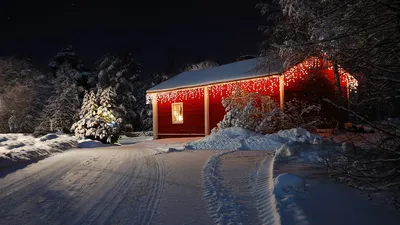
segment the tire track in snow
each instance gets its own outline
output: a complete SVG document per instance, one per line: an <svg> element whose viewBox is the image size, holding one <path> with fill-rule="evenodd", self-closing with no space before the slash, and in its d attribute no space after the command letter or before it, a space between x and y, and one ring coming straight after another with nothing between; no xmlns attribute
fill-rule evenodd
<svg viewBox="0 0 400 225"><path fill-rule="evenodd" d="M108 167L117 154L116 150L106 154L101 154L90 158L83 163L76 166L67 174L60 178L58 182L48 189L49 193L44 193L45 196L49 195L49 199L45 199L45 203L49 201L54 203L49 206L45 207L47 209L42 213L41 217L45 218L48 224L68 224L73 223L82 217L84 210L83 206L90 205L91 201L90 197L94 194L98 192L100 187L94 185L106 168ZM55 190L64 190L59 194L55 194L55 199L52 199L52 192ZM78 208L81 210L77 214ZM56 198L61 197L61 200Z"/></svg>
<svg viewBox="0 0 400 225"><path fill-rule="evenodd" d="M72 170L72 169L81 162L76 162L74 163L63 163L61 167L60 164L57 171L53 171L47 176L41 176L38 178L32 179L24 179L24 183L18 183L24 188L18 188L17 190L11 189L11 191L7 191L3 192L5 194L0 196L0 202L8 202L7 206L3 206L0 212L0 219L4 217L3 212L6 213L12 210L16 209L21 205L25 203L28 199L32 198L33 193L34 194L39 196L45 193L47 187L54 183L58 181L53 178L55 177L59 178L60 177Z"/></svg>
<svg viewBox="0 0 400 225"><path fill-rule="evenodd" d="M161 198L165 182L165 170L164 165L161 165L155 157L146 157L146 161L148 166L148 168L154 168L153 172L156 173L152 175L152 179L146 179L149 180L154 180L150 184L149 188L152 190L150 194L147 195L147 199L145 201L146 204L144 208L147 213L148 214L142 214L146 216L144 216L140 224L144 225L145 224L151 224L153 218L158 207L160 199Z"/></svg>
<svg viewBox="0 0 400 225"><path fill-rule="evenodd" d="M144 171L144 166L139 159L141 155L140 156L131 154L129 151L124 151L120 150L115 158L117 162L124 158L124 162L114 169L110 159L110 168L106 167L104 168L103 173L109 173L109 176L102 185L99 185L98 190L103 193L103 196L99 199L92 198L92 204L89 210L84 217L81 218L73 224L115 224L116 222L110 220L115 220L115 213L117 208L126 200L125 198L129 189L129 184Z"/></svg>
<svg viewBox="0 0 400 225"><path fill-rule="evenodd" d="M206 163L203 169L203 177L205 189L204 197L208 205L209 211L212 218L215 224L242 224L243 219L242 216L242 211L237 201L233 195L229 191L225 189L222 177L219 170L219 162L221 156L235 152L236 150L226 151L222 152L212 155Z"/></svg>
<svg viewBox="0 0 400 225"><path fill-rule="evenodd" d="M153 155L147 156L138 151L134 158L130 153L130 163L120 167L116 171L127 171L122 174L118 174L119 177L122 176L117 183L112 186L111 190L108 191L103 198L98 200L101 205L95 204L87 214L92 216L82 219L74 224L88 223L95 224L150 224L158 206L158 202L163 189L164 179L164 170L163 165L159 164ZM123 170L127 167L132 169ZM126 160L127 156L122 157Z"/></svg>
<svg viewBox="0 0 400 225"><path fill-rule="evenodd" d="M279 214L276 206L277 202L275 198L274 191L273 173L274 157L267 156L259 167L255 175L255 179L253 185L253 194L256 200L256 205L259 215L259 219L263 225L280 225L281 223Z"/></svg>

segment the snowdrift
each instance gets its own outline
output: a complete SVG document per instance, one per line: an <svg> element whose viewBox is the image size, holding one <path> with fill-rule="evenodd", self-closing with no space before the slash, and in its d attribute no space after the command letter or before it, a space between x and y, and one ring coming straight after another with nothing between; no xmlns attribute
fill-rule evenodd
<svg viewBox="0 0 400 225"><path fill-rule="evenodd" d="M10 167L16 164L28 164L39 160L47 157L54 153L73 148L77 146L76 138L68 135L48 134L42 137L36 138L31 135L21 134L13 134L0 134L0 171L5 168Z"/></svg>
<svg viewBox="0 0 400 225"><path fill-rule="evenodd" d="M86 139L81 139L83 140L79 140L78 143L77 147L80 148L93 148L104 147L111 146L111 144L104 144L101 142L96 140Z"/></svg>
<svg viewBox="0 0 400 225"><path fill-rule="evenodd" d="M274 193L278 198L282 198L286 195L294 195L303 194L306 190L306 182L304 178L300 176L293 174L284 173L277 176L274 181Z"/></svg>
<svg viewBox="0 0 400 225"><path fill-rule="evenodd" d="M297 128L279 131L278 133L265 135L260 134L238 127L230 127L232 128L227 128L205 137L199 140L187 143L184 149L200 149L223 150L267 150L274 151L279 148L284 144L295 141L301 143L317 143L321 141L322 137L311 133L306 130L301 128Z"/></svg>

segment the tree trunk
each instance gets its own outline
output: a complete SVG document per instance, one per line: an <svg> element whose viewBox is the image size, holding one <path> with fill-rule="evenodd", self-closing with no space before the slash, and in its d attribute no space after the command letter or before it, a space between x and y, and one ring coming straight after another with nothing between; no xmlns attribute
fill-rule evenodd
<svg viewBox="0 0 400 225"><path fill-rule="evenodd" d="M335 93L337 97L337 104L342 107L344 107L344 102L342 97L342 93L340 83L340 75L338 70L339 68L338 64L333 60L332 61L334 69L335 83ZM345 120L343 111L339 109L338 112L338 130L340 131L344 131L345 129L345 125L344 127Z"/></svg>

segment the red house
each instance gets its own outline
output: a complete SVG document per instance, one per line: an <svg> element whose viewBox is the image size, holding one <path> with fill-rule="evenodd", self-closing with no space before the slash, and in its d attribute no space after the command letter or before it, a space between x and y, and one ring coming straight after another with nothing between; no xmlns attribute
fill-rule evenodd
<svg viewBox="0 0 400 225"><path fill-rule="evenodd" d="M248 91L270 96L283 109L286 102L294 98L302 100L313 101L322 104L323 111L328 116L334 114L335 110L332 106L323 102L321 98L335 99L335 79L332 65L320 58L312 57L289 68L284 68L281 62L267 63L265 58L255 58L206 69L184 72L148 90L147 95L148 102L152 101L153 113L153 126L154 138L197 136L205 136L224 118L225 110L221 103L222 99L230 95L235 88L239 87ZM339 67L340 81L343 97L348 100L350 90L356 88L357 80L343 69Z"/></svg>

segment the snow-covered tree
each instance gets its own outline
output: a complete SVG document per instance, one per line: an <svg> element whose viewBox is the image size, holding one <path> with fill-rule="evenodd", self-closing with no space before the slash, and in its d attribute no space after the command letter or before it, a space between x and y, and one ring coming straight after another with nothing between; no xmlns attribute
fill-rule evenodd
<svg viewBox="0 0 400 225"><path fill-rule="evenodd" d="M15 112L13 109L10 117L8 120L9 128L10 132L17 132L18 126L17 119L15 113Z"/></svg>
<svg viewBox="0 0 400 225"><path fill-rule="evenodd" d="M0 121L4 121L0 125L0 132L9 132L9 127L7 122L12 115L12 111L14 111L15 124L14 131L17 132L32 132L38 121L38 115L42 107L41 105L48 97L42 93L48 90L46 88L48 83L45 75L36 69L29 61L12 57L0 58L0 102L2 102L0 109ZM30 121L26 121L28 117Z"/></svg>
<svg viewBox="0 0 400 225"><path fill-rule="evenodd" d="M109 123L116 120L115 116L113 115L115 114L113 111L115 107L114 102L113 104L113 99L115 99L115 94L112 88L110 87L101 91L100 98L99 106L97 110L97 114L100 118L104 119L107 123Z"/></svg>
<svg viewBox="0 0 400 225"><path fill-rule="evenodd" d="M217 128L213 129L213 132L229 127L240 127L254 131L256 131L257 127L263 119L264 115L272 110L275 106L272 100L268 96L264 96L257 93L251 93L247 92L240 88L236 88L234 92L228 97L222 100L222 105L224 106L226 113L222 121L217 124Z"/></svg>
<svg viewBox="0 0 400 225"><path fill-rule="evenodd" d="M105 143L114 143L118 141L120 132L120 128L119 126L120 120L115 118L113 114L113 100L114 96L112 88L108 88L106 89L97 91L100 93L96 96L93 90L88 93L86 93L81 108L79 115L79 120L73 124L71 128L75 133L76 136L80 138L87 138L95 140L99 140Z"/></svg>
<svg viewBox="0 0 400 225"><path fill-rule="evenodd" d="M356 102L352 102L354 106L359 106L360 112L373 111L378 111L381 106L399 105L400 83L397 78L400 73L400 46L399 15L400 7L399 0L354 0L350 1L334 0L330 1L322 0L313 1L309 0L275 0L273 5L270 2L259 4L263 15L267 16L269 26L260 27L267 35L265 51L277 51L285 61L285 65L292 65L312 55L325 57L333 62L335 73L340 65L362 80L358 93L360 99ZM344 106L339 94L340 89L336 78L338 100L337 105ZM371 110L376 104L376 110ZM372 108L366 111L365 107Z"/></svg>
<svg viewBox="0 0 400 225"><path fill-rule="evenodd" d="M99 107L97 103L96 96L93 90L89 91L91 92L87 92L86 90L81 107L81 109L79 113L79 117L80 119L85 118L95 117L97 114L98 107Z"/></svg>
<svg viewBox="0 0 400 225"><path fill-rule="evenodd" d="M146 91L152 87L169 79L169 77L164 73L155 73L149 78L143 79L139 82L135 84L135 88L137 91L137 100L135 104L136 107L135 112L136 110L137 119L134 128L137 131L148 131L152 129L152 109L151 104L146 104ZM130 129L129 125L127 130L131 130Z"/></svg>
<svg viewBox="0 0 400 225"><path fill-rule="evenodd" d="M398 168L400 151L400 144L399 126L391 123L382 125L381 119L388 115L397 116L399 112L400 101L400 82L398 78L400 74L400 0L353 0L349 1L335 0L276 0L274 5L268 4L261 4L262 13L273 20L273 29L262 29L268 32L268 48L277 51L285 60L288 65L312 55L321 55L332 61L336 72L339 65L358 77L360 84L357 91L358 99L350 102L351 110L339 102L325 101L348 113L359 122L366 124L376 130L377 134L363 146L352 146L349 151L334 152L326 162L331 176L351 186L373 193L377 192L388 197L389 201L400 208L400 172ZM366 137L356 137L362 139Z"/></svg>
<svg viewBox="0 0 400 225"><path fill-rule="evenodd" d="M84 95L84 90L88 90L95 87L96 82L95 75L86 69L83 62L72 47L73 46L68 46L65 48L61 49L61 51L56 54L50 61L48 65L54 77L56 77L60 69L65 70L65 65L71 70L69 73L71 77L75 80L78 87L80 91L79 94L81 100Z"/></svg>
<svg viewBox="0 0 400 225"><path fill-rule="evenodd" d="M78 118L78 116L80 105L79 95L80 89L77 85L75 80L74 75L76 71L70 68L69 65L63 65L57 72L57 76L53 82L54 92L50 98L49 98L41 116L41 122L37 129L38 132L44 132L58 130L68 131L71 126Z"/></svg>
<svg viewBox="0 0 400 225"><path fill-rule="evenodd" d="M144 87L140 83L139 77L141 72L140 66L133 57L131 53L126 54L109 54L103 57L97 64L97 87L103 89L111 86L114 90L116 95L115 100L115 113L117 117L121 118L124 124L132 124L136 125L137 117L137 109L136 105L138 93ZM140 86L140 89L136 88Z"/></svg>
<svg viewBox="0 0 400 225"><path fill-rule="evenodd" d="M316 104L312 104L294 99L290 101L286 102L284 110L282 111L278 108L273 100L269 96L265 96L257 93L247 92L237 87L234 92L228 97L222 100L222 103L225 108L226 113L222 121L219 122L213 132L229 127L240 127L260 133L273 133L283 129L302 127L311 131L327 122L320 115L321 106Z"/></svg>
<svg viewBox="0 0 400 225"><path fill-rule="evenodd" d="M168 75L164 73L157 73L153 74L151 78L149 84L150 82L149 88L159 84L169 79Z"/></svg>
<svg viewBox="0 0 400 225"><path fill-rule="evenodd" d="M219 64L213 61L209 60L205 60L197 63L195 63L189 64L185 66L185 67L181 70L185 72L186 71L200 70L203 69L215 67L220 65Z"/></svg>
<svg viewBox="0 0 400 225"><path fill-rule="evenodd" d="M56 54L50 61L48 66L49 66L52 71L54 76L57 76L57 73L59 69L65 65L69 65L70 68L77 71L83 71L84 67L82 60L80 60L78 56L72 47L73 46L68 46L65 48L61 49L61 51ZM78 79L82 78L81 77L81 73L73 73L74 77L72 78Z"/></svg>

